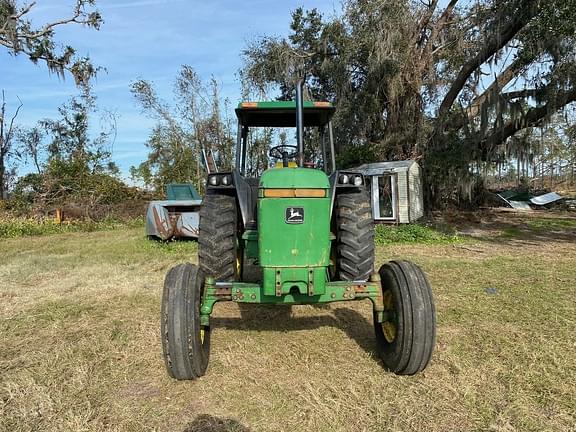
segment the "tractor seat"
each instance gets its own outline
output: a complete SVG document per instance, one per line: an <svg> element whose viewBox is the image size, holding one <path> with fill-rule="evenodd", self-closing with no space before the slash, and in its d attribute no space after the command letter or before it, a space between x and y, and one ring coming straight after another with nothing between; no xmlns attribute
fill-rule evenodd
<svg viewBox="0 0 576 432"><path fill-rule="evenodd" d="M298 167L297 163L294 161L289 161L288 164L288 168L293 168ZM274 168L283 168L283 162L281 161L276 161L274 165Z"/></svg>

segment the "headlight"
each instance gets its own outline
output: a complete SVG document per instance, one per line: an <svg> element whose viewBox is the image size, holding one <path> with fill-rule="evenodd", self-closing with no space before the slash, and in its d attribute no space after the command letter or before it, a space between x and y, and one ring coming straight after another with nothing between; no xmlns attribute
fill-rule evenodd
<svg viewBox="0 0 576 432"><path fill-rule="evenodd" d="M219 180L217 176L211 176L209 179L209 184L213 186L217 186L219 184Z"/></svg>
<svg viewBox="0 0 576 432"><path fill-rule="evenodd" d="M348 184L349 182L349 176L345 174L342 174L339 179L340 183L343 184Z"/></svg>
<svg viewBox="0 0 576 432"><path fill-rule="evenodd" d="M360 176L354 176L353 183L355 186L359 186L363 184L362 177Z"/></svg>
<svg viewBox="0 0 576 432"><path fill-rule="evenodd" d="M226 186L231 184L232 182L231 176L227 175L226 175L222 177L222 184Z"/></svg>

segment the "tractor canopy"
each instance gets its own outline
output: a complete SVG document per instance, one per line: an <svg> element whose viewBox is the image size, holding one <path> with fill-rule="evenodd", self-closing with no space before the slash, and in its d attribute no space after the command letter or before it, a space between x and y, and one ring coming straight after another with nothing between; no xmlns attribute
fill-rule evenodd
<svg viewBox="0 0 576 432"><path fill-rule="evenodd" d="M235 111L238 119L241 126L252 127L296 127L296 101L265 101L263 102L243 102L239 104ZM327 125L335 111L335 107L329 102L323 102L303 101L303 118L305 127L321 127Z"/></svg>
<svg viewBox="0 0 576 432"><path fill-rule="evenodd" d="M235 111L238 119L238 129L236 159L236 167L243 176L246 172L246 159L250 142L248 138L250 129L262 127L275 128L296 128L296 136L297 146L286 146L298 148L294 161L282 161L283 166L292 167L304 167L304 128L315 128L319 133L314 135L315 143L310 147L316 149L317 160L315 165L321 168L327 175L335 171L335 160L333 136L331 120L336 108L332 103L324 101L303 101L301 84L296 89L297 96L296 101L275 101L243 102L239 103Z"/></svg>

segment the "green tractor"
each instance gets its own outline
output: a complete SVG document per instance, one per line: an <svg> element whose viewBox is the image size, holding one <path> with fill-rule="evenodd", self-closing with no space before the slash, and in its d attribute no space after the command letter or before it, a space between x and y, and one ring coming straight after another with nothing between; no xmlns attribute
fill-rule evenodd
<svg viewBox="0 0 576 432"><path fill-rule="evenodd" d="M236 110L238 128L236 167L233 172L209 173L199 221L199 266L186 263L172 268L166 276L162 300L161 333L165 365L170 376L179 380L195 379L205 374L210 354L210 318L215 304L224 301L257 304L288 305L315 304L369 299L373 306L373 318L378 351L384 365L396 374L411 375L422 371L429 363L435 343L435 311L431 289L425 275L419 267L409 261L391 261L381 266L378 272L374 272L374 229L371 207L364 177L358 172L336 170L331 119L335 109L331 103L303 101L301 81L296 88L296 101L241 103ZM297 146L283 145L270 148L269 156L278 160L275 166L264 171L260 178L245 177L248 134L252 127L296 127ZM318 168L304 157L304 128L317 128L320 146Z"/></svg>

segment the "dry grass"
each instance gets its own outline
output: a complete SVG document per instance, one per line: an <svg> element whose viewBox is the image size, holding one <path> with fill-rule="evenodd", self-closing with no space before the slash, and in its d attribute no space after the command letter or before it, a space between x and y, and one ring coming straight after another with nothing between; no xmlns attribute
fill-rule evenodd
<svg viewBox="0 0 576 432"><path fill-rule="evenodd" d="M378 263L394 257L412 258L428 272L435 291L438 313L438 344L431 366L418 377L397 377L385 371L375 357L370 303L336 304L327 307L251 308L243 321L235 304L219 305L215 309L212 357L208 374L197 382L174 382L164 371L158 334L161 285L167 269L179 261L196 260L194 243L159 246L145 242L138 228L122 232L77 233L0 241L0 430L11 431L322 431L576 431L576 343L576 285L574 281L575 245L570 242L541 241L504 243L481 241L450 245L398 245L378 248Z"/></svg>

